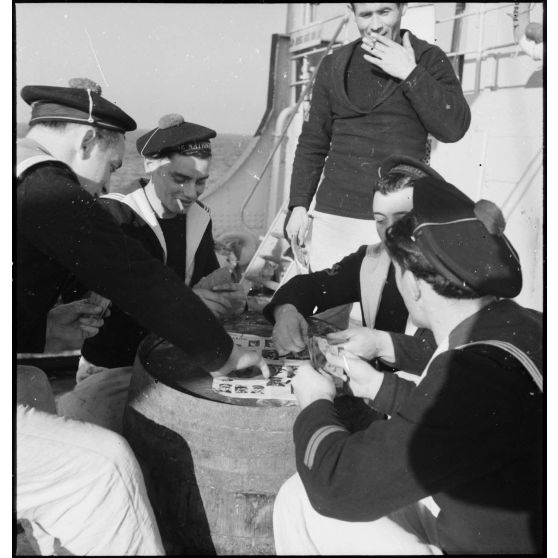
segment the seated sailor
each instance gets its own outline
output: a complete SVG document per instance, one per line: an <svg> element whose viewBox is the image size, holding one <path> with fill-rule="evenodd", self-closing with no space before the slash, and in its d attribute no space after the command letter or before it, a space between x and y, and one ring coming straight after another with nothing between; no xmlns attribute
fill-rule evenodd
<svg viewBox="0 0 558 558"><path fill-rule="evenodd" d="M413 338L416 329L411 322L406 308L395 283L395 270L384 247L385 232L395 221L412 209L412 195L414 181L425 176L441 177L435 170L420 161L404 155L395 155L384 160L379 169L380 178L376 185L373 200L373 212L378 234L382 242L371 245L364 245L329 269L293 277L276 292L272 300L263 310L265 316L275 324L273 334L275 345L282 351L299 351L304 348L307 329L306 317L340 305L360 302L363 324L368 327L350 329L329 335L330 342L343 342L347 350L368 360L379 358L407 371L420 373L435 349L435 344L430 332L421 328Z"/></svg>
<svg viewBox="0 0 558 558"><path fill-rule="evenodd" d="M185 122L181 115L171 114L161 117L158 127L137 139L137 151L144 157L145 169L150 175L150 180L141 179L128 195L114 193L101 197L99 201L116 220L126 235L137 240L155 257L165 262L201 299L217 317L244 311L247 296L240 285L232 282L228 268L220 269L215 253L209 209L197 200L203 192L209 175L211 156L211 140L217 132L201 125ZM131 374L131 367L139 344L148 332L141 324L117 307L113 307L98 335L84 342L77 378L78 384L74 391L62 397L59 403L59 411L66 416L83 419L119 431Z"/></svg>
<svg viewBox="0 0 558 558"><path fill-rule="evenodd" d="M94 336L103 321L97 317L102 307L83 301L53 307L69 274L73 272L119 302L131 312L144 317L157 331L179 341L186 351L189 347L188 332L197 332L187 325L183 328L151 310L164 304L163 292L146 287L157 277L162 281L168 278L163 267L139 246L129 245L130 264L123 267L115 257L125 240L120 228L95 204L92 196L104 187L113 171L121 165L124 151L124 133L136 129L135 121L120 108L103 97L98 86L87 79L72 79L67 87L31 85L22 88L21 97L32 106L29 133L17 145L17 346L19 352L39 352L79 345L84 336ZM16 420L17 446L15 511L37 555L164 555L164 549L139 466L130 447L121 436L100 427L56 416L54 398L47 376L37 368L18 365L16 373L17 395ZM184 307L194 309L187 299L195 299L177 280L175 285L167 283L169 292L183 297ZM128 272L133 277L140 267L145 271L144 279L138 281L133 292L121 288ZM141 312L133 294L147 299ZM217 322L212 330L217 335L219 331Z"/></svg>
<svg viewBox="0 0 558 558"><path fill-rule="evenodd" d="M497 206L483 199L476 204L451 184L429 177L417 180L413 192L413 210L387 230L385 245L395 266L396 282L415 325L432 329L438 348L421 375L419 384L401 398L392 392L388 377L349 353L328 357L332 363L343 367L348 377L348 386L357 397L366 397L392 418L373 422L367 429L351 434L340 419L333 404L335 389L331 379L316 372L310 365L300 368L292 383L301 409L293 428L298 473L281 487L274 507L274 530L277 554L481 554L536 553L542 550L542 314L509 300L521 291L522 277L518 256L503 232L505 222Z"/></svg>

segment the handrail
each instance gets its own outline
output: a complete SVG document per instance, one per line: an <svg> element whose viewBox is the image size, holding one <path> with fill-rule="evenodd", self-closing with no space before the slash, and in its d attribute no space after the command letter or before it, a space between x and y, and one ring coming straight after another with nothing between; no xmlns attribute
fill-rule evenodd
<svg viewBox="0 0 558 558"><path fill-rule="evenodd" d="M297 53L293 53L290 57L291 62L292 61L309 56L309 55L318 53L320 52L325 51L329 48L320 46L311 50L306 51ZM332 47L334 48L338 48L343 45L337 45L337 44Z"/></svg>
<svg viewBox="0 0 558 558"><path fill-rule="evenodd" d="M484 9L480 8L475 11L465 12L437 20L435 20L435 24L443 23L477 15L482 12L486 13L497 10L509 8L514 6L514 3L507 4L501 4L497 6Z"/></svg>
<svg viewBox="0 0 558 558"><path fill-rule="evenodd" d="M316 67L310 79L304 88L288 119L280 136L276 140L275 144L268 157L255 183L246 197L241 206L241 221L247 229L254 229L257 227L250 227L245 220L244 212L255 191L261 182L261 180L286 134L292 122L302 103L310 91L315 79L318 70L321 64L322 58ZM347 24L350 16L346 13L329 43L326 54L329 53L343 28Z"/></svg>
<svg viewBox="0 0 558 558"><path fill-rule="evenodd" d="M318 20L314 22L309 23L302 26L289 32L289 35L305 30L309 28L313 27L334 21L341 18L346 18L347 14L343 15L339 14L323 20Z"/></svg>

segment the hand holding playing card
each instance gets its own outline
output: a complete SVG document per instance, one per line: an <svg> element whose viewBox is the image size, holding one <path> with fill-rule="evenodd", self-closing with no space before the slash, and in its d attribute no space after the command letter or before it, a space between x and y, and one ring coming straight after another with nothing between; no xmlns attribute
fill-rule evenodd
<svg viewBox="0 0 558 558"><path fill-rule="evenodd" d="M325 376L319 373L309 364L304 364L298 368L297 372L292 381L294 392L299 406L303 409L315 401L322 399L333 401L336 394L336 389L333 381L330 376Z"/></svg>
<svg viewBox="0 0 558 558"><path fill-rule="evenodd" d="M325 354L327 361L332 365L343 368L349 380L348 387L355 397L375 399L383 380L384 374L378 371L369 364L355 355L341 349L338 356L330 352Z"/></svg>
<svg viewBox="0 0 558 558"><path fill-rule="evenodd" d="M230 282L221 284L211 287L211 291L222 294L230 302L231 308L231 314L236 315L240 314L245 310L247 301L247 296L245 291L241 284Z"/></svg>
<svg viewBox="0 0 558 558"><path fill-rule="evenodd" d="M330 345L337 346L359 357L369 361L380 356L385 352L384 347L387 345L389 334L385 332L365 327L358 327L327 334L327 340Z"/></svg>

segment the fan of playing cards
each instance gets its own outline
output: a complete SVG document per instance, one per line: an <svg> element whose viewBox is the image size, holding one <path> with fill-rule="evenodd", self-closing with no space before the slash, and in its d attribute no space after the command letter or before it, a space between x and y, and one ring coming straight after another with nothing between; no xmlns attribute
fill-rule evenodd
<svg viewBox="0 0 558 558"><path fill-rule="evenodd" d="M309 339L309 353L312 366L319 372L323 374L332 376L332 377L337 388L341 388L346 377L343 369L334 365L327 361L326 354L339 355L340 347L336 345L330 345L326 339L318 336L314 336Z"/></svg>

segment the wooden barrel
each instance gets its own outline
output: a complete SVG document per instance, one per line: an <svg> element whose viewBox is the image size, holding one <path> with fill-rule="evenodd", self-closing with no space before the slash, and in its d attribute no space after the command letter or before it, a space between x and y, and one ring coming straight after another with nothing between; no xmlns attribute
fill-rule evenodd
<svg viewBox="0 0 558 558"><path fill-rule="evenodd" d="M143 467L150 496L168 552L186 554L274 554L272 515L274 498L283 482L296 472L292 428L299 409L293 402L229 399L211 391L211 377L194 366L183 352L166 342L150 335L141 345L136 359L124 421L124 433ZM271 326L259 317L254 324L253 316L244 316L240 322L225 325L231 330L270 336ZM176 382L177 375L184 379Z"/></svg>

